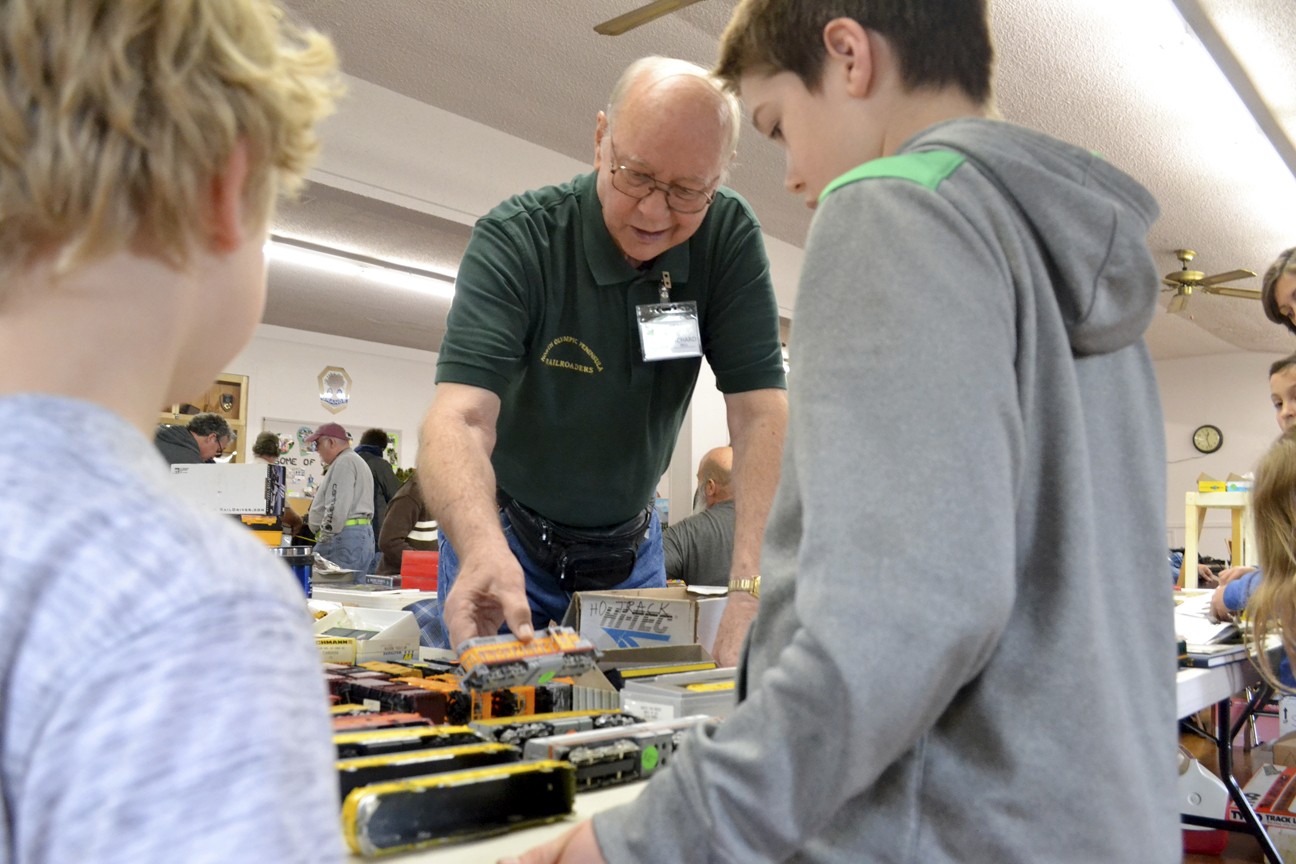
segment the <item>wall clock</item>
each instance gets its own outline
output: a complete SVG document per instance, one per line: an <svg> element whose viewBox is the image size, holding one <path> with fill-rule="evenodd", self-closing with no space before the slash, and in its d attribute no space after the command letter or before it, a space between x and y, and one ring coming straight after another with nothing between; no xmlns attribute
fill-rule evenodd
<svg viewBox="0 0 1296 864"><path fill-rule="evenodd" d="M1194 432L1192 438L1194 447L1203 454L1209 454L1218 451L1222 445L1222 431L1217 427L1210 424L1205 424L1198 427Z"/></svg>

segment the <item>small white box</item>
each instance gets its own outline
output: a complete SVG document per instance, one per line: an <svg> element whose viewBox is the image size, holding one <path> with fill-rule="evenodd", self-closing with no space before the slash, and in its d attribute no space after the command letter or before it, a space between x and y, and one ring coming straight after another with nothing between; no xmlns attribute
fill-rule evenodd
<svg viewBox="0 0 1296 864"><path fill-rule="evenodd" d="M343 605L394 610L400 610L419 600L436 600L437 593L415 589L388 589L366 590L364 586L344 587L329 587L315 586L311 595L317 599L339 603Z"/></svg>
<svg viewBox="0 0 1296 864"><path fill-rule="evenodd" d="M723 718L736 706L735 669L731 667L695 672L668 674L644 680L627 680L621 694L622 710L649 721L666 720L697 715Z"/></svg>
<svg viewBox="0 0 1296 864"><path fill-rule="evenodd" d="M315 633L324 658L330 662L348 662L357 663L382 660L409 661L419 657L419 628L412 613L404 611L348 606L342 606L315 622ZM350 646L339 639L354 641L355 657L350 657ZM364 635L347 636L343 630L365 631Z"/></svg>

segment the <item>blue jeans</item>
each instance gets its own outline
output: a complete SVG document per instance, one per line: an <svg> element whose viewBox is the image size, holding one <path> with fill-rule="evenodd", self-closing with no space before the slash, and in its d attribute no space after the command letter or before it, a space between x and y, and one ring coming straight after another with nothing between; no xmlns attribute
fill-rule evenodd
<svg viewBox="0 0 1296 864"><path fill-rule="evenodd" d="M347 526L338 534L316 543L315 552L342 568L356 571L357 577L369 572L373 557L374 536L371 524Z"/></svg>
<svg viewBox="0 0 1296 864"><path fill-rule="evenodd" d="M510 549L521 565L524 573L527 596L532 612L532 625L538 629L549 626L550 621L561 621L571 600L571 593L561 587L556 576L538 567L523 550L506 514L501 510L499 516L502 528ZM640 546L634 568L628 579L612 588L620 589L657 588L665 586L665 575L661 525L657 514L652 512L648 536ZM459 569L459 559L445 533L440 532L437 601L444 621L444 606ZM443 628L445 643L436 647L450 648L448 632ZM500 629L501 634L509 631L505 624Z"/></svg>

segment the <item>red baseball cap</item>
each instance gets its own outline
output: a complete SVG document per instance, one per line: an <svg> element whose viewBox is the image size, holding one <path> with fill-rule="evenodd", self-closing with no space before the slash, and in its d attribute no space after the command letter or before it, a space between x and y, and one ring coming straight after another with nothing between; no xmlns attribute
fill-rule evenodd
<svg viewBox="0 0 1296 864"><path fill-rule="evenodd" d="M334 423L325 423L317 428L314 433L308 436L305 440L307 444L314 443L319 437L330 437L346 441L350 440L350 436L340 424Z"/></svg>

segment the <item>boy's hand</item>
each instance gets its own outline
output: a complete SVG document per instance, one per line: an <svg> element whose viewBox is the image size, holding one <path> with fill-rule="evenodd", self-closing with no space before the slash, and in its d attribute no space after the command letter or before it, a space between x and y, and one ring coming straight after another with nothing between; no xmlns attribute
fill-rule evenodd
<svg viewBox="0 0 1296 864"><path fill-rule="evenodd" d="M596 841L591 821L586 820L559 838L544 845L533 848L517 858L501 859L497 864L606 864Z"/></svg>

